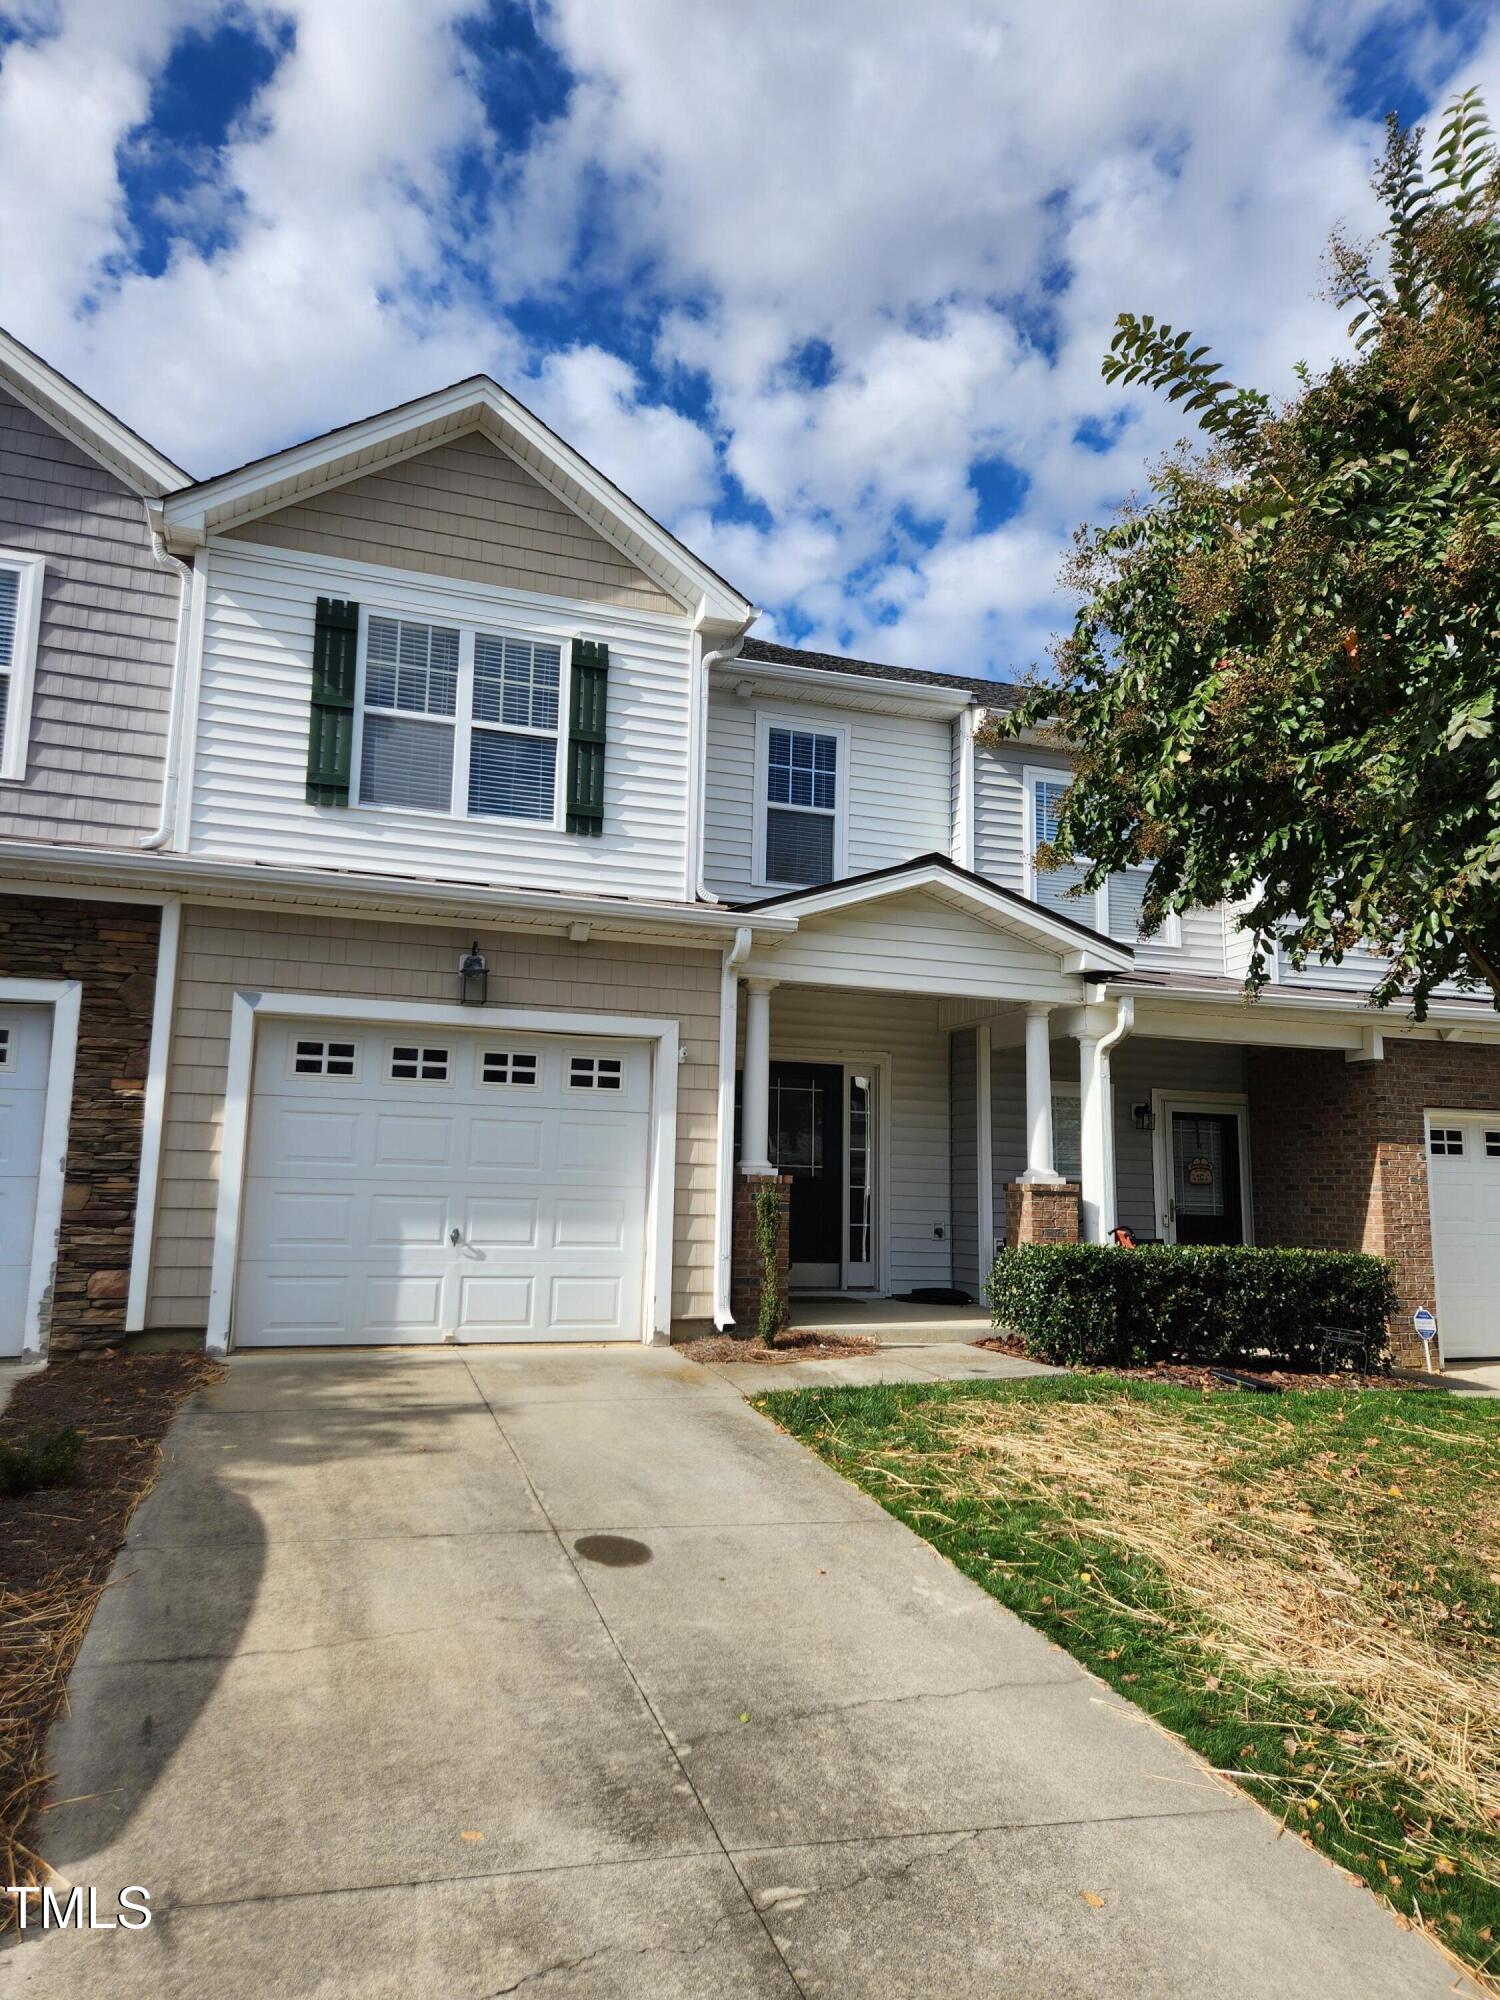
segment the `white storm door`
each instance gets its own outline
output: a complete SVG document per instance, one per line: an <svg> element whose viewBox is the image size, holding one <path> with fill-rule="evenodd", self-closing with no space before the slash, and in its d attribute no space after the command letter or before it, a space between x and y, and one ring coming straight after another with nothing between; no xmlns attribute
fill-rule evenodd
<svg viewBox="0 0 1500 2000"><path fill-rule="evenodd" d="M18 1356L22 1348L31 1267L37 1191L51 1043L52 1010L46 1006L0 1006L0 1356Z"/></svg>
<svg viewBox="0 0 1500 2000"><path fill-rule="evenodd" d="M1428 1184L1436 1290L1435 1307L1441 1353L1445 1360L1500 1357L1500 1284L1496 1272L1495 1245L1500 1233L1500 1113L1476 1116L1428 1111Z"/></svg>

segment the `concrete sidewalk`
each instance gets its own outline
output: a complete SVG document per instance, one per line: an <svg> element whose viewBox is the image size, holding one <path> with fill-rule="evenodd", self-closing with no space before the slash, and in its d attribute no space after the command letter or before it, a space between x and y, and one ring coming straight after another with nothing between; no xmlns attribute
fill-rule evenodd
<svg viewBox="0 0 1500 2000"><path fill-rule="evenodd" d="M157 1915L150 1929L32 1937L4 1962L6 1991L40 2000L426 2000L515 1994L696 2000L1119 1996L1422 2000L1465 1990L1438 1955L1341 1876L758 1414L720 1376L667 1351L620 1349L242 1358L176 1422L159 1486L142 1510L85 1645L52 1751L59 1805L43 1820L43 1851L64 1878L97 1888L102 1916L122 1885L145 1884Z"/></svg>

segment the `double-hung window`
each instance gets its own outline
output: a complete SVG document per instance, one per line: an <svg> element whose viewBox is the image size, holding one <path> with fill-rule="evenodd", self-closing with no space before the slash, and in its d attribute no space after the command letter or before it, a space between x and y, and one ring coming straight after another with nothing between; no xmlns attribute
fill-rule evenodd
<svg viewBox="0 0 1500 2000"><path fill-rule="evenodd" d="M1092 893L1074 894L1088 872L1088 863L1080 858L1046 870L1035 865L1036 849L1055 840L1059 815L1071 781L1066 775L1034 771L1028 774L1028 847L1032 899L1043 908L1085 924L1119 942L1134 943L1139 938L1141 910L1150 869L1135 866L1112 874L1101 888ZM1180 940L1176 917L1169 917L1155 941L1173 944Z"/></svg>
<svg viewBox="0 0 1500 2000"><path fill-rule="evenodd" d="M370 612L365 625L360 706L359 803L475 817L555 821L562 689L562 647L556 642L522 639L465 626L423 622Z"/></svg>
<svg viewBox="0 0 1500 2000"><path fill-rule="evenodd" d="M25 552L0 549L0 780L16 782L25 778L32 696L39 631L43 559Z"/></svg>
<svg viewBox="0 0 1500 2000"><path fill-rule="evenodd" d="M841 802L847 741L844 731L803 728L773 720L762 722L759 763L759 879L769 887L804 887L830 881L840 873Z"/></svg>

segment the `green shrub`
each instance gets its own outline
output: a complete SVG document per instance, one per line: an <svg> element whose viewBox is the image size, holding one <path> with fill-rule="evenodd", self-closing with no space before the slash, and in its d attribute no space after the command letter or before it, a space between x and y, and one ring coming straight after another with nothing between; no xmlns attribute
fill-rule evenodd
<svg viewBox="0 0 1500 2000"><path fill-rule="evenodd" d="M82 1446L81 1436L75 1428L60 1428L49 1431L31 1430L17 1443L0 1441L0 1495L16 1496L70 1481L76 1472Z"/></svg>
<svg viewBox="0 0 1500 2000"><path fill-rule="evenodd" d="M1000 1253L986 1290L996 1324L1016 1332L1034 1357L1062 1365L1132 1366L1164 1362L1224 1365L1251 1363L1309 1369L1326 1366L1329 1328L1353 1332L1364 1344L1371 1366L1386 1366L1386 1322L1395 1305L1394 1279L1384 1260L1361 1253L1276 1248L1060 1245L1029 1245Z"/></svg>

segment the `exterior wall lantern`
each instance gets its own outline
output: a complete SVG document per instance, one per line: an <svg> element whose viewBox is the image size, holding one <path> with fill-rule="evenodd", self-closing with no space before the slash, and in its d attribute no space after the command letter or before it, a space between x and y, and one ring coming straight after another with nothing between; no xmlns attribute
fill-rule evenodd
<svg viewBox="0 0 1500 2000"><path fill-rule="evenodd" d="M488 974L487 962L476 940L467 954L460 959L459 969L461 1005L469 1006L484 1006L487 998Z"/></svg>
<svg viewBox="0 0 1500 2000"><path fill-rule="evenodd" d="M1147 1133L1152 1132L1155 1127L1155 1118L1150 1101L1143 1101L1132 1105L1132 1118L1135 1129Z"/></svg>

